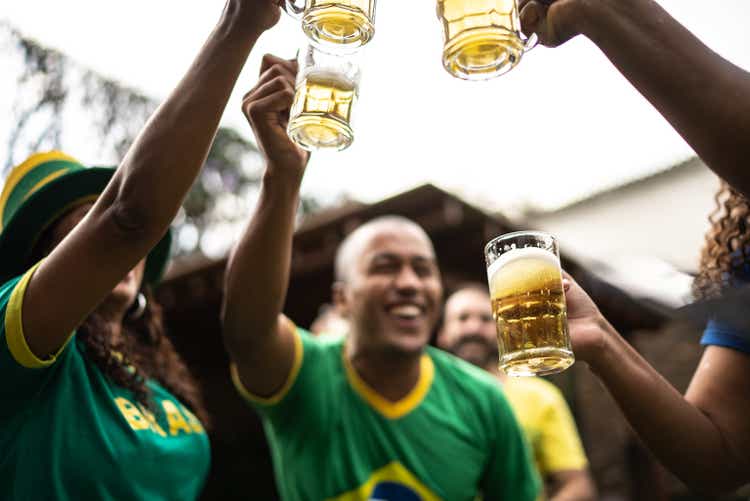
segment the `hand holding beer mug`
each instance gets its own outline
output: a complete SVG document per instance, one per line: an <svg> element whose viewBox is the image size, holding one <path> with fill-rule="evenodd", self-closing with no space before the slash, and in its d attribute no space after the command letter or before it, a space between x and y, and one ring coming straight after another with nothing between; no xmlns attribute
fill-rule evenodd
<svg viewBox="0 0 750 501"><path fill-rule="evenodd" d="M568 331L565 296L563 287L558 244L554 236L541 232L517 232L497 237L486 245L485 254L493 314L497 328L498 347L500 356L499 367L510 376L545 375L563 371L575 362Z"/></svg>
<svg viewBox="0 0 750 501"><path fill-rule="evenodd" d="M300 54L295 97L291 110L289 123L287 131L291 139L300 147L308 151L325 150L342 150L350 146L354 138L351 122L352 111L357 98L360 78L360 71L356 55L340 55L328 54L309 44Z"/></svg>
<svg viewBox="0 0 750 501"><path fill-rule="evenodd" d="M303 0L304 5L298 6L295 0L283 0L286 11L295 17L302 17L302 28L311 41L317 45L331 49L355 49L364 45L370 41L374 35L375 0Z"/></svg>
<svg viewBox="0 0 750 501"><path fill-rule="evenodd" d="M443 65L448 72L459 78L469 80L485 80L504 74L517 65L524 53L536 45L537 37L533 34L526 40L522 33L517 0L437 0L437 12L444 28L444 36Z"/></svg>

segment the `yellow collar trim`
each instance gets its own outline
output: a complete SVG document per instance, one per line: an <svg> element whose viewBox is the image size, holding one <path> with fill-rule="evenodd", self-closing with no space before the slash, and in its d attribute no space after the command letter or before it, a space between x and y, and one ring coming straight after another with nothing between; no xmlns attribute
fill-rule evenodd
<svg viewBox="0 0 750 501"><path fill-rule="evenodd" d="M417 407L428 393L434 378L434 365L432 360L427 354L423 354L420 359L420 373L417 383L409 393L399 401L392 402L383 397L360 377L348 358L344 349L342 355L348 380L355 391L373 408L388 419L398 419L405 416Z"/></svg>

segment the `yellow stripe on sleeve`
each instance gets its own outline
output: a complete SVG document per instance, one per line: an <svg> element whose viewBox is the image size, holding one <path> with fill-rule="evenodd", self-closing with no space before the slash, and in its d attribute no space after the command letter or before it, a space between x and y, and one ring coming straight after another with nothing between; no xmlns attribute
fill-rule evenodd
<svg viewBox="0 0 750 501"><path fill-rule="evenodd" d="M23 299L29 282L34 273L41 263L40 262L28 271L16 285L10 297L5 316L5 337L8 348L12 356L21 366L31 369L41 369L49 367L54 364L57 358L65 348L72 337L72 333L57 353L44 360L38 358L31 350L28 345L23 331L22 316Z"/></svg>
<svg viewBox="0 0 750 501"><path fill-rule="evenodd" d="M276 394L266 398L254 394L244 386L241 380L235 363L230 363L230 371L232 380L235 387L242 397L251 403L266 406L272 406L277 404L286 396L296 380L302 365L304 350L301 337L296 327L290 322L294 334L294 359L292 368L284 384Z"/></svg>

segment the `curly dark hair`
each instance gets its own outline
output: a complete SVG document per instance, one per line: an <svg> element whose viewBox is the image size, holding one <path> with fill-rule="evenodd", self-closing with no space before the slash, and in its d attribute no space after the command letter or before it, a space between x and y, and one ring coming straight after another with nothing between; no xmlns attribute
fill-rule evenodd
<svg viewBox="0 0 750 501"><path fill-rule="evenodd" d="M697 299L706 299L718 297L728 289L747 284L750 279L750 201L744 196L723 181L715 196L716 208L709 216L711 226L706 235L706 240L701 255L699 271L693 284L693 292Z"/></svg>
<svg viewBox="0 0 750 501"><path fill-rule="evenodd" d="M149 287L145 286L141 289L147 301L146 308L138 318L128 314L123 320L121 336L115 339L107 322L95 311L87 317L77 330L76 341L82 344L85 355L113 383L132 392L136 401L149 410L156 410L147 381L153 379L185 404L201 421L207 429L210 424L198 384L175 349L165 330L161 306L156 301ZM32 265L48 255L58 243L54 230L57 224L53 223L46 228L37 241L30 255L28 266Z"/></svg>
<svg viewBox="0 0 750 501"><path fill-rule="evenodd" d="M122 335L115 339L109 331L108 323L95 312L90 315L78 329L77 340L84 346L86 355L109 379L119 386L131 391L138 402L150 410L154 410L151 393L146 384L147 379L153 379L184 403L202 422L205 426L209 426L208 417L198 385L181 358L165 331L161 306L155 300L149 287L144 287L142 292L148 301L142 316L136 318L127 314L122 325Z"/></svg>

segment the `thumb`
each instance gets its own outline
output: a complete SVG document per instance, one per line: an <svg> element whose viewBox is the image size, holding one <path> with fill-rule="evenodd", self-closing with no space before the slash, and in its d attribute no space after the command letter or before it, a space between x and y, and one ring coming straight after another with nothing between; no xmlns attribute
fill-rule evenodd
<svg viewBox="0 0 750 501"><path fill-rule="evenodd" d="M521 10L520 15L522 30L525 34L530 35L539 31L540 25L546 17L548 6L536 0L531 0L525 4Z"/></svg>

